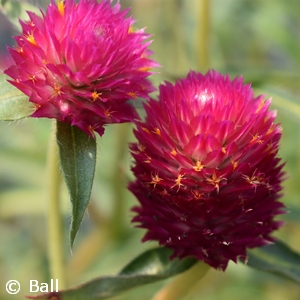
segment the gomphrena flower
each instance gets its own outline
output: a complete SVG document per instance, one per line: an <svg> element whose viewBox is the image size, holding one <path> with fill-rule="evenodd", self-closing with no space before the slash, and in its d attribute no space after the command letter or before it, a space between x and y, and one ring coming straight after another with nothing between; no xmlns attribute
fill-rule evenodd
<svg viewBox="0 0 300 300"><path fill-rule="evenodd" d="M153 61L149 59L150 51L148 47L151 42L145 40L150 37L142 30L137 30L133 27L134 21L131 16L127 18L128 9L121 11L119 2L113 6L110 0L104 0L99 3L95 0L80 0L77 5L75 0L59 1L57 5L53 0L41 18L32 12L28 12L30 20L25 22L20 21L22 26L22 34L16 37L17 46L10 51L15 63L4 72L13 78L12 84L29 96L36 109L32 116L52 118L77 126L87 133L93 136L94 131L102 135L104 131L103 125L110 123L117 123L133 121L138 117L137 112L127 101L139 97L148 98L148 94L154 90L147 78L151 73L151 68L158 65Z"/></svg>
<svg viewBox="0 0 300 300"><path fill-rule="evenodd" d="M138 214L132 219L141 227L148 230L142 241L154 240L174 250L173 257L194 256L215 268L225 270L229 260L236 262L238 258L246 260L246 249L264 245L273 241L270 233L281 226L282 222L273 220L275 216L284 212L282 203L278 202L283 176L282 165L277 155L279 142L281 135L281 127L273 122L277 113L269 110L270 100L264 100L263 95L255 98L250 85L244 85L242 77L230 81L229 76L223 76L214 71L204 75L191 71L186 78L178 81L174 86L168 82L160 86L159 101L150 100L145 106L147 116L145 122L137 122L135 133L138 142L131 145L132 154L135 160L135 165L132 169L137 179L128 186L141 204L133 209Z"/></svg>

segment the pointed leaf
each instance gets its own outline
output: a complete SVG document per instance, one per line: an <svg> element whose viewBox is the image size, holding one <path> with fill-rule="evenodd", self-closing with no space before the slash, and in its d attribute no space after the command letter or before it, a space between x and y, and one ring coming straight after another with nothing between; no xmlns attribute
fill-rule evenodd
<svg viewBox="0 0 300 300"><path fill-rule="evenodd" d="M165 248L156 248L145 252L139 256L130 263L115 277L100 277L77 287L67 290L61 291L57 293L51 293L35 296L28 296L29 299L50 299L55 296L61 300L99 300L111 297L135 287L151 283L176 275L187 270L195 264L198 260L190 258L183 259L179 261L178 259L170 260L172 250Z"/></svg>
<svg viewBox="0 0 300 300"><path fill-rule="evenodd" d="M32 104L28 101L28 97L7 81L8 77L4 74L0 74L0 121L8 121L17 120L26 117L30 115L34 112L34 108Z"/></svg>
<svg viewBox="0 0 300 300"><path fill-rule="evenodd" d="M248 252L248 261L247 265L256 269L280 275L296 282L300 283L300 254L295 252L287 246L287 245L280 241L276 241L275 243L270 245L254 249Z"/></svg>
<svg viewBox="0 0 300 300"><path fill-rule="evenodd" d="M79 228L89 201L91 193L94 176L96 161L96 140L88 135L78 128L61 122L57 122L57 140L59 149L60 161L61 166L64 178L69 191L72 205L72 222L70 234L71 246L73 245L75 237Z"/></svg>
<svg viewBox="0 0 300 300"><path fill-rule="evenodd" d="M163 247L157 248L148 250L141 254L122 269L119 275L140 275L142 274L147 275L166 276L168 277L182 272L188 269L195 264L199 260L191 258L180 260L175 259L171 260L170 258L173 252L173 250Z"/></svg>

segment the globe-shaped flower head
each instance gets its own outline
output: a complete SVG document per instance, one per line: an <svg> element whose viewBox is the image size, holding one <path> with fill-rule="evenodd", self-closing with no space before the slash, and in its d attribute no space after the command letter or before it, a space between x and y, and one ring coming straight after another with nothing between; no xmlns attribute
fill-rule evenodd
<svg viewBox="0 0 300 300"><path fill-rule="evenodd" d="M264 100L264 96L254 97L250 85L243 85L243 78L230 79L215 72L209 72L205 75L191 71L186 78L177 82L174 86L168 82L160 86L159 101L151 100L145 106L147 116L145 122L137 122L135 133L138 142L131 145L132 154L135 160L135 165L132 169L137 180L128 186L141 204L133 209L137 214L133 220L140 227L148 229L142 241L154 240L174 250L173 257L194 256L215 268L225 270L229 260L235 261L239 258L246 260L246 249L264 245L272 241L271 232L279 228L282 223L274 220L275 216L284 212L283 205L279 201L283 171L277 154L281 131L280 125L274 123L276 113L269 110L270 100Z"/></svg>
<svg viewBox="0 0 300 300"><path fill-rule="evenodd" d="M35 110L32 116L52 118L77 126L87 133L93 136L95 131L102 135L104 131L103 125L110 123L121 123L135 120L138 116L134 108L127 101L139 97L147 98L153 87L146 78L151 74L151 68L158 64L148 58L151 53L148 49L150 42L145 41L149 36L142 30L135 30L133 26L134 20L130 17L126 18L129 9L121 11L119 3L111 7L111 1L81 0L76 4L74 0L59 1L57 5L53 0L41 18L32 12L28 12L30 20L26 22L21 21L22 29L22 35L15 37L18 46L9 50L15 62L5 73L14 79L10 82L29 96L30 101L35 104Z"/></svg>

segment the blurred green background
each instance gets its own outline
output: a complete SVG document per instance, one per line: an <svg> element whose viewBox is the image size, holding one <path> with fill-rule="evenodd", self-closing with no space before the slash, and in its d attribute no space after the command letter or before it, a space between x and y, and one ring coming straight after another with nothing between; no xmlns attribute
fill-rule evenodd
<svg viewBox="0 0 300 300"><path fill-rule="evenodd" d="M300 183L300 4L299 0L210 0L120 0L122 7L131 7L137 27L147 27L147 32L152 33L154 57L163 67L152 77L155 84L185 76L190 69L206 72L209 67L224 73L228 73L233 77L242 73L246 82L252 82L257 95L262 93L273 98L273 108L278 111L278 120L283 128L280 155L286 163L287 178L282 199L291 213L282 217L286 222L285 226L275 234L291 246L296 251L300 252ZM41 282L50 282L47 254L48 242L47 234L47 151L51 128L51 120L24 119L19 121L0 123L0 300L23 299L24 295L29 294L29 279L35 279ZM157 243L141 244L140 240L144 233L143 229L132 229L130 208L137 202L125 188L132 176L130 169L131 162L126 143L134 141L130 124L108 126L104 137L98 140L98 163L92 198L72 253L69 248L68 233L70 222L70 206L66 189L62 183L62 206L64 214L66 267L69 287L101 275L114 275L130 260ZM300 300L300 288L297 284L275 276L248 268L241 264L231 263L225 273L213 270L182 300L253 300ZM163 281L132 290L113 299L117 300L149 300L167 281ZM1 65L5 56L5 44L13 44L11 36L18 33L6 20L0 11L0 46L2 58ZM18 296L8 295L5 291L5 283L13 278L21 282L21 292ZM47 1L29 2L44 8Z"/></svg>

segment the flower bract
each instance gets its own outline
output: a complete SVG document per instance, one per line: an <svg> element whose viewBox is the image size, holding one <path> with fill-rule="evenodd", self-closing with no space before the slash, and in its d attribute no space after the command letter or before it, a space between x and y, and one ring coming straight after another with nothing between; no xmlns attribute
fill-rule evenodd
<svg viewBox="0 0 300 300"><path fill-rule="evenodd" d="M160 86L159 101L151 99L145 106L146 119L136 123L135 135L138 141L130 146L134 161L133 172L136 178L134 182L130 183L129 188L138 199L139 205L132 209L136 214L133 220L138 226L147 229L143 241L156 240L159 244L174 249L173 257L182 258L188 256L195 257L215 268L225 270L230 260L236 262L238 258L247 260L246 249L268 244L273 241L272 232L283 224L273 218L278 215L284 213L284 205L278 200L281 195L281 185L284 175L278 152L281 129L280 125L275 123L276 112L269 109L271 99L266 100L263 96L254 97L250 84L244 84L242 78L238 77L233 80L214 71L209 72L205 75L191 71L186 78L178 80L174 85L168 82Z"/></svg>
<svg viewBox="0 0 300 300"><path fill-rule="evenodd" d="M78 127L91 136L97 131L101 136L104 131L104 125L110 123L132 122L139 117L134 108L128 101L139 97L148 98L148 94L154 90L153 85L146 79L151 73L151 69L158 64L148 58L151 52L148 48L150 41L145 41L150 37L141 29L135 29L133 17L127 17L128 9L122 11L119 3L112 5L112 1L104 0L99 3L95 0L81 0L77 3L73 0L59 1L57 4L52 0L45 13L41 17L28 11L29 21L21 21L22 29L21 35L15 37L17 44L15 48L9 49L15 63L4 72L12 78L10 82L26 94L35 107L34 117L54 118Z"/></svg>

